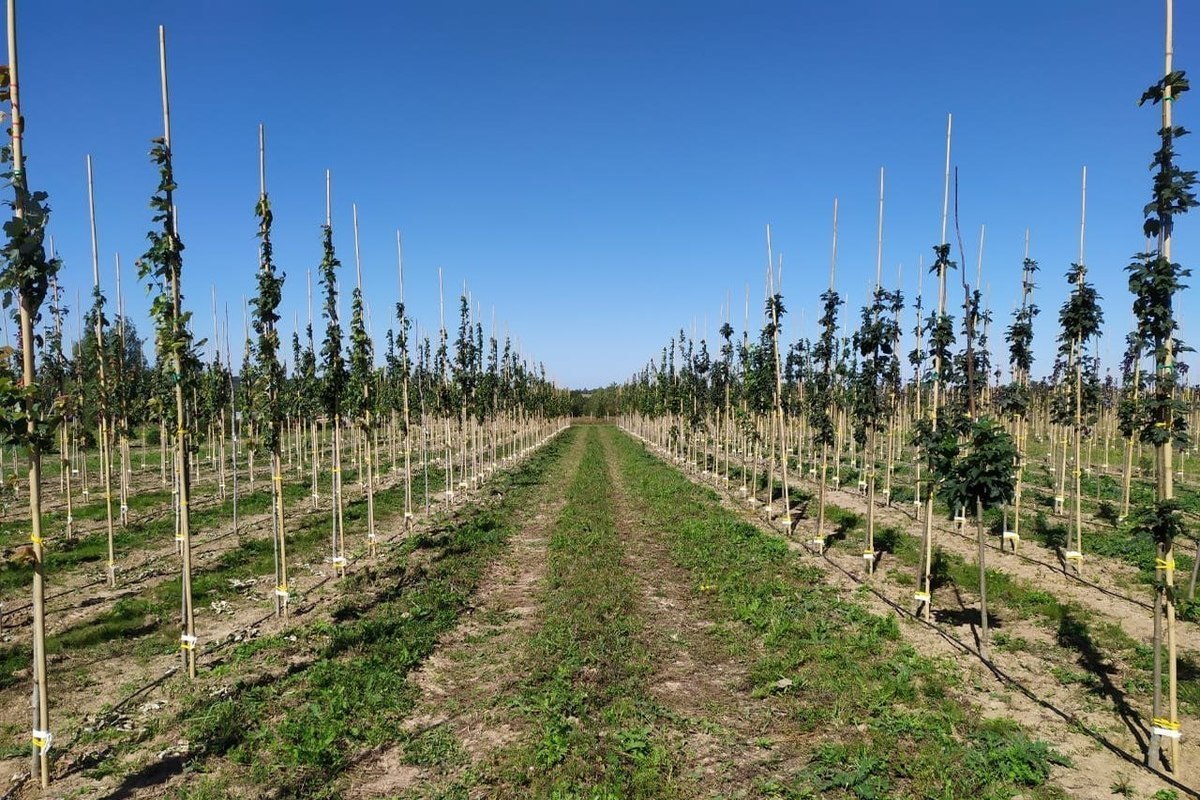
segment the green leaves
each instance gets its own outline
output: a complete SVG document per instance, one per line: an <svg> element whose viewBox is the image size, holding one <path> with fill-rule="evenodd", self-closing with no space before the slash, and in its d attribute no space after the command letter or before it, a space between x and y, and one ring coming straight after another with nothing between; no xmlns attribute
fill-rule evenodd
<svg viewBox="0 0 1200 800"><path fill-rule="evenodd" d="M1133 307L1134 314L1137 319L1137 330L1143 349L1160 359L1165 358L1167 342L1172 342L1177 326L1174 316L1173 303L1174 295L1186 287L1182 280L1192 273L1179 264L1171 262L1154 252L1135 253L1134 259L1127 268L1129 289L1135 296Z"/></svg>
<svg viewBox="0 0 1200 800"><path fill-rule="evenodd" d="M171 151L162 138L155 138L150 153L151 160L159 167L159 185L149 204L154 211L152 220L162 226L162 231L150 230L147 235L150 246L137 264L139 278L148 283L148 291L156 292L151 301L151 315L155 322L156 343L160 353L175 360L177 372L172 377L174 381L181 382L194 375L197 360L193 350L194 344L188 324L191 314L181 311L182 295L180 288L183 244L177 233L173 202L173 193L177 187L174 180Z"/></svg>
<svg viewBox="0 0 1200 800"><path fill-rule="evenodd" d="M1176 99L1181 95L1189 90L1190 86L1185 71L1176 70L1168 74L1147 89L1140 98L1138 105L1143 105L1147 102L1158 105L1167 95L1167 90L1170 89L1170 96L1172 100Z"/></svg>
<svg viewBox="0 0 1200 800"><path fill-rule="evenodd" d="M1173 125L1159 128L1160 147L1154 154L1150 167L1154 172L1152 199L1145 207L1144 233L1149 239L1170 234L1172 219L1176 214L1184 213L1198 204L1194 189L1197 178L1197 172L1183 170L1175 165L1174 140L1189 133L1185 128ZM1184 71L1173 71L1147 89L1139 101L1139 106L1149 101L1156 104L1169 100L1175 101L1190 88Z"/></svg>
<svg viewBox="0 0 1200 800"><path fill-rule="evenodd" d="M1138 406L1125 409L1123 427L1137 428L1142 441L1159 446L1172 442L1186 442L1186 410L1176 396L1178 377L1176 373L1175 354L1188 349L1174 337L1178 326L1174 313L1174 296L1186 286L1183 280L1190 276L1189 270L1165 257L1160 246L1159 250L1137 253L1127 268L1129 289L1134 296L1133 311L1137 320L1136 339L1131 345L1128 360L1136 360L1146 353L1153 356L1156 366L1150 393ZM1174 214L1183 213L1196 205L1196 196L1192 190L1196 180L1196 172L1180 170L1174 163L1173 139L1186 133L1182 128L1164 127L1159 130L1162 143L1151 166L1158 169L1153 184L1153 201L1146 206L1145 234L1161 238L1170 235ZM1170 87L1172 97L1177 97L1188 88L1182 72L1168 75L1149 89L1142 99L1160 102Z"/></svg>
<svg viewBox="0 0 1200 800"><path fill-rule="evenodd" d="M998 424L987 417L971 425L967 435L966 454L957 460L950 469L941 487L940 493L950 509L965 508L969 514L975 513L977 500L985 510L1009 503L1014 498L1018 452L1010 435Z"/></svg>
<svg viewBox="0 0 1200 800"><path fill-rule="evenodd" d="M1009 417L1024 417L1030 405L1032 395L1029 387L1018 383L1011 383L997 389L994 396L994 402L998 411Z"/></svg>
<svg viewBox="0 0 1200 800"><path fill-rule="evenodd" d="M1086 342L1099 334L1103 321L1103 313L1098 302L1100 298L1093 285L1087 282L1085 265L1073 263L1066 274L1067 281L1073 288L1069 296L1060 309L1059 320L1061 332L1059 337L1060 352L1067 354L1075 342Z"/></svg>
<svg viewBox="0 0 1200 800"><path fill-rule="evenodd" d="M1158 544L1168 546L1177 538L1184 537L1187 533L1178 500L1170 499L1155 502L1139 509L1134 516L1135 529L1141 533L1147 534Z"/></svg>
<svg viewBox="0 0 1200 800"><path fill-rule="evenodd" d="M4 294L5 308L15 296L35 325L40 319L40 310L49 290L51 280L61 267L61 261L47 257L44 246L45 232L50 213L46 192L29 192L21 165L12 165L12 153L9 147L0 148L0 163L7 165L3 175L11 184L15 197L6 203L15 214L3 225L7 239L0 253L0 291ZM0 369L0 440L22 444L28 448L44 448L49 444L60 410L52 399L39 392L36 385L26 386L16 375ZM7 69L0 76L0 86L7 87Z"/></svg>
<svg viewBox="0 0 1200 800"><path fill-rule="evenodd" d="M349 376L352 388L349 399L350 410L365 426L365 415L372 407L374 378L373 373L373 350L372 343L365 328L363 300L361 290L355 287L352 294L352 316L350 326Z"/></svg>
<svg viewBox="0 0 1200 800"><path fill-rule="evenodd" d="M283 367L278 354L280 342L277 326L280 318L277 310L281 301L284 275L277 273L274 265L271 232L273 216L268 195L264 192L256 204L255 213L259 220L258 232L260 264L258 274L258 292L251 302L253 310L252 325L258 337L257 345L254 349L257 357L257 380L252 381L251 414L264 446L269 452L276 453L280 446L280 426L283 415L280 393L284 379Z"/></svg>
<svg viewBox="0 0 1200 800"><path fill-rule="evenodd" d="M886 424L889 398L898 392L900 382L899 363L896 352L901 332L895 316L902 303L901 293L876 287L871 304L862 307L860 328L854 337L858 353L862 356L862 362L853 386L852 406L855 418L860 424L856 427L865 434L866 428L878 430Z"/></svg>
<svg viewBox="0 0 1200 800"><path fill-rule="evenodd" d="M321 350L323 362L323 372L320 383L320 394L325 411L331 418L340 414L347 374L346 366L342 351L342 333L338 313L338 293L336 272L340 265L334 250L331 225L322 225L323 257L319 266L320 280L325 296L323 315L327 322L325 335Z"/></svg>

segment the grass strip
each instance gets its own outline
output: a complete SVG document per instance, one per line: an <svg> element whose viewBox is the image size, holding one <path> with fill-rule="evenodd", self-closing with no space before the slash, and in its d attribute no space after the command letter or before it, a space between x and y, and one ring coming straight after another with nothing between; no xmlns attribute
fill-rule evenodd
<svg viewBox="0 0 1200 800"><path fill-rule="evenodd" d="M245 643L230 655L228 673L242 676L216 700L201 686L179 719L194 749L188 770L219 774L190 779L178 796L192 798L255 794L254 787L271 786L276 797L334 798L341 794L338 779L366 749L405 738L398 726L412 707L415 694L406 676L432 652L440 634L457 624L489 563L499 554L513 530L515 510L523 506L575 433L570 431L544 447L518 470L495 478L503 500L475 509L443 530L406 539L380 567L364 570L346 581L346 599L329 620L301 627L295 635ZM267 665L267 675L244 674L246 663ZM427 558L408 558L419 549L430 550ZM282 674L269 665L286 665Z"/></svg>
<svg viewBox="0 0 1200 800"><path fill-rule="evenodd" d="M614 498L606 457L596 427L586 426L586 446L579 469L567 490L565 507L553 528L549 543L547 584L543 594L541 627L528 643L528 675L521 688L518 705L531 720L535 731L531 742L508 754L500 770L504 796L551 798L555 800L608 800L618 798L669 798L678 796L677 762L658 723L664 719L660 708L648 693L647 679L653 667L651 655L642 641L643 628L633 576L623 563L624 549L613 512Z"/></svg>
<svg viewBox="0 0 1200 800"><path fill-rule="evenodd" d="M750 674L756 693L783 695L793 722L813 754L809 763L792 775L780 776L755 787L760 796L776 798L1010 798L1018 793L1027 798L1056 798L1064 795L1049 779L1052 765L1066 762L1044 742L1030 738L1013 720L984 718L956 694L958 669L949 662L921 655L902 641L895 617L875 615L828 584L820 568L800 562L781 538L763 532L722 507L715 492L693 484L630 437L610 431L630 491L645 504L646 523L663 532L676 563L691 572L697 590L714 593L726 620L735 621L761 644L762 653Z"/></svg>

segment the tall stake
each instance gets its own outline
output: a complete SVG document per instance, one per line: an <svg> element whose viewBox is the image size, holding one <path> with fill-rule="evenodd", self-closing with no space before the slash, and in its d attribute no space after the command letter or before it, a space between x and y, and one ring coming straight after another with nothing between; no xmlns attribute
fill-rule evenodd
<svg viewBox="0 0 1200 800"><path fill-rule="evenodd" d="M371 556L376 556L377 544L375 517L373 458L373 425L370 387L372 379L370 337L364 330L364 313L358 217L356 204L352 204L352 209L356 278L356 286L352 303L351 338L351 373L361 384L361 415L358 421L362 432L368 519L368 551Z"/></svg>
<svg viewBox="0 0 1200 800"><path fill-rule="evenodd" d="M824 312L821 319L823 329L820 342L822 353L822 367L827 406L821 413L819 436L821 445L820 479L818 501L817 533L813 543L819 551L824 550L826 513L825 504L827 492L829 452L832 433L826 419L832 408L833 363L836 352L836 325L837 297L835 291L835 282L837 262L838 228L838 199L834 198L833 210L831 254L828 291L822 298L824 302Z"/></svg>
<svg viewBox="0 0 1200 800"><path fill-rule="evenodd" d="M31 738L33 757L43 789L49 785L49 768L48 753L52 738L49 728L45 618L45 566L41 524L41 448L38 440L35 401L31 395L24 402L27 426L29 466L28 473L34 575L32 588L33 622L33 661L34 683L32 703L35 721ZM15 191L13 210L14 219L21 220L25 217L28 186L23 157L23 118L20 107L19 92L15 0L8 0L7 11L9 63L9 97L12 115L11 132L12 178ZM22 290L18 297L21 338L23 386L32 387L35 379L33 322L41 300Z"/></svg>
<svg viewBox="0 0 1200 800"><path fill-rule="evenodd" d="M1179 169L1174 162L1173 140L1187 132L1173 125L1173 104L1188 87L1185 76L1173 68L1173 0L1167 0L1165 22L1164 77L1143 95L1142 102L1150 99L1161 103L1160 149L1155 154L1154 200L1149 207L1143 232L1157 237L1157 252L1144 254L1131 268L1130 288L1137 294L1134 307L1144 345L1152 345L1155 357L1153 425L1141 437L1154 443L1156 459L1156 503L1142 527L1150 527L1157 544L1154 614L1154 669L1152 729L1147 755L1148 765L1157 766L1164 739L1169 742L1168 770L1179 772L1179 727L1177 695L1177 664L1175 620L1174 539L1186 530L1174 499L1173 441L1186 422L1178 403L1174 337L1177 326L1173 311L1174 296L1188 272L1172 261L1173 216L1197 205L1194 192L1195 173ZM1162 698L1162 664L1165 655L1167 670L1167 698ZM1165 653L1162 633L1165 620Z"/></svg>
<svg viewBox="0 0 1200 800"><path fill-rule="evenodd" d="M923 535L919 587L915 595L922 618L929 620L931 613L931 567L933 551L933 515L934 489L937 476L930 474L930 483L925 498ZM947 116L943 208L939 249L945 248L948 252L947 229L949 199L952 115ZM937 433L940 402L942 359L939 348L934 352L934 379L929 407L931 433ZM936 319L940 320L945 313L946 297L946 259L940 252L935 268L938 272L938 307Z"/></svg>
<svg viewBox="0 0 1200 800"><path fill-rule="evenodd" d="M1082 471L1081 448L1082 415L1083 341L1081 336L1077 336L1073 344L1074 352L1074 377L1073 484L1073 546L1066 555L1074 567L1077 575L1081 575L1083 555L1082 540L1081 479ZM1085 263L1086 206L1087 190L1087 166L1082 167L1081 187L1081 213L1079 243L1079 275L1076 291L1082 296L1084 291L1086 270Z"/></svg>
<svg viewBox="0 0 1200 800"><path fill-rule="evenodd" d="M181 652L189 677L194 678L196 674L195 650L197 642L195 632L191 574L190 505L190 480L189 433L182 376L184 368L180 342L183 334L181 299L179 241L173 197L174 183L167 183L164 189L164 236L168 257L168 276L171 311L170 332L172 336L171 361L175 379L174 392L176 411L176 443L175 464L179 492L178 505L180 547L182 558L182 619ZM172 152L165 36L165 29L160 25L159 31L161 88L164 131L163 142L168 165L173 158Z"/></svg>
<svg viewBox="0 0 1200 800"><path fill-rule="evenodd" d="M412 496L411 451L409 391L408 322L405 304L403 270L403 255L401 234L398 229L396 233L399 289L398 315L399 334L401 338L400 355L402 375L401 390L401 398L403 415L404 475L405 487L404 516L406 529L411 529L413 517Z"/></svg>
<svg viewBox="0 0 1200 800"><path fill-rule="evenodd" d="M863 554L868 574L873 573L875 561L874 535L875 525L876 457L878 426L877 420L869 420L870 438L868 444L867 460L863 465L867 481L867 502L868 506L866 538ZM883 227L885 175L884 168L880 167L879 186L877 232L876 278L874 290L877 301L881 288L883 241ZM878 311L874 316L874 321L878 325ZM877 361L880 353L876 352L872 355ZM878 370L878 363L872 365ZM875 391L876 387L872 386L870 390Z"/></svg>
<svg viewBox="0 0 1200 800"><path fill-rule="evenodd" d="M88 201L90 226L94 300L93 304L94 322L98 370L98 414L100 461L103 481L106 512L107 556L107 569L109 585L115 586L114 524L112 504L110 432L107 383L106 378L103 297L100 285L98 243L94 197L92 160L90 153L86 158Z"/></svg>
<svg viewBox="0 0 1200 800"><path fill-rule="evenodd" d="M130 472L128 396L127 389L124 385L120 386L119 402L120 420L118 424L118 446L121 464L120 469L119 493L120 501L119 509L121 526L127 527L129 522L129 492ZM116 254L114 258L116 289L118 348L116 370L118 383L125 381L126 353L125 312L121 276L120 255Z"/></svg>
<svg viewBox="0 0 1200 800"><path fill-rule="evenodd" d="M270 455L273 544L276 583L274 593L277 616L287 616L290 597L288 578L281 449L282 445L282 416L279 399L283 371L279 359L278 310L284 278L276 275L270 234L273 218L265 182L265 127L260 123L258 133L260 196L256 211L259 221L259 257L258 294L254 301L254 328L259 338L257 350L261 379L264 383L265 403L263 426L263 438ZM236 497L236 440L235 436L234 476Z"/></svg>

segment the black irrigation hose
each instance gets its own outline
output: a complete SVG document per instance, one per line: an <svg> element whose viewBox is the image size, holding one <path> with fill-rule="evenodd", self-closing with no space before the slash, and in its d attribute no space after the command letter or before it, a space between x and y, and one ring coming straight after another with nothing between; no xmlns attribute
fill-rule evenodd
<svg viewBox="0 0 1200 800"><path fill-rule="evenodd" d="M1055 564L1035 558L1019 552L1011 552L991 542L985 542L986 547L1005 556L1014 556L1028 563L1046 568L1063 574L1063 576L1096 590L1112 598L1124 601L1147 610L1153 610L1152 604L1142 601L1088 580L1076 574L1067 571L1062 562ZM939 525L938 529L975 543L978 539L967 533ZM917 522L918 518L898 506L883 505L904 515Z"/></svg>
<svg viewBox="0 0 1200 800"><path fill-rule="evenodd" d="M180 665L175 665L156 678L131 691L112 706L109 713L119 712L140 697L164 683L180 670ZM448 513L441 509L433 511L425 520L432 529L436 523L457 518L476 507L474 503L464 503L450 509ZM218 664L217 656L229 646L239 642L228 635L223 641L211 643L198 654L198 660L203 657L207 666ZM512 466L519 464L527 457L532 455L563 432L564 428L556 431L543 439L523 453L513 462ZM411 532L407 526L401 526L399 531L383 539L384 544L391 544L415 531L416 518ZM321 588L338 576L336 571L332 571L304 591L311 593ZM347 568L360 562L366 557L367 551L363 549L349 553L347 560ZM252 628L276 617L276 613L271 611L249 623L246 627ZM83 731L77 730L61 749L67 750L77 743ZM306 613L316 607L317 600L306 606L299 606L292 612L296 615ZM87 767L82 764L77 764L59 777L66 777ZM475 491L477 496L487 484L485 480ZM473 490L469 489L464 492L464 496L469 499ZM494 470L489 477L498 474L501 470ZM18 789L24 782L16 784L13 790Z"/></svg>
<svg viewBox="0 0 1200 800"><path fill-rule="evenodd" d="M1079 575L1067 571L1062 563L1055 564L1037 559L1019 552L1009 552L1004 550L1002 546L998 546L990 542L985 542L985 546L1007 556L1013 555L1028 563L1044 567L1063 574L1067 578L1074 580L1107 596L1130 603L1146 610L1153 610L1152 604L1142 601L1088 580ZM951 533L974 543L976 539L967 533L942 527L941 530Z"/></svg>
<svg viewBox="0 0 1200 800"><path fill-rule="evenodd" d="M220 535L207 539L192 552L195 558L215 550L210 546L231 536L264 527L263 523L269 518L269 511L244 520L237 529L231 529ZM46 596L48 601L100 585L107 584L107 579L102 577L77 586L60 590ZM172 553L165 553L156 556L152 556L132 565L122 565L122 572L131 572L143 570L163 560L171 557ZM116 588L130 588L142 585L152 579L175 574L178 570L170 569L145 574ZM60 613L98 604L81 601L58 608L48 609L48 613ZM6 617L30 610L33 603L26 604L0 612L0 622ZM27 619L13 623L0 624L0 628L7 627L20 627L31 623Z"/></svg>
<svg viewBox="0 0 1200 800"><path fill-rule="evenodd" d="M1152 604L1134 598L1091 581L1079 575L1067 571L1061 563L1055 564L1048 562L1017 552L1009 552L990 542L984 542L987 547L1004 555L1014 555L1028 563L1044 567L1056 572L1060 572L1067 578L1097 591L1111 598L1123 601L1146 610L1153 610ZM938 526L940 530L951 533L974 543L976 539L969 534ZM882 507L892 509L908 517L914 521L918 521L916 516L897 506L885 505ZM804 476L799 476L800 481L811 483L811 479Z"/></svg>
<svg viewBox="0 0 1200 800"><path fill-rule="evenodd" d="M46 599L50 600L84 589L93 587L107 582L107 578L99 578L78 586L57 591L48 595ZM127 572L144 568L167 556L152 556L132 566L123 566L123 571ZM202 511L216 506L217 502L212 498L207 497L197 503L197 508ZM33 605L30 603L0 612L0 620L7 615L30 609ZM77 535L68 541L76 541L84 536L103 533L105 527L99 526L94 529ZM210 543L221 540L235 531L229 531L213 539L206 540ZM151 513L145 516L150 520L166 515L165 511L163 514ZM66 606L63 610L69 610L73 606ZM250 519L256 519L263 515L257 515ZM1 607L4 601L0 601Z"/></svg>
<svg viewBox="0 0 1200 800"><path fill-rule="evenodd" d="M872 584L863 580L822 552L821 557L857 585L866 588L873 595L893 609L897 614L926 626L955 648L978 659L1001 683L1016 690L1040 707L1052 713L1099 744L1113 754L1130 764L1141 768L1174 787L1196 798L1200 798L1200 791L1185 784L1156 768L1148 765L1141 759L1090 727L1077 717L1038 697L1035 692L1016 678L1006 673L992 661L984 657L978 650L938 623L923 618L887 596Z"/></svg>
<svg viewBox="0 0 1200 800"><path fill-rule="evenodd" d="M197 558L215 549L205 545L212 545L233 535L265 526L271 512L265 511L260 514L244 519L237 529L232 529L215 537L206 539L192 554ZM0 629L7 627L21 627L31 624L31 620L25 620L4 624L3 618L30 610L33 603L28 603L9 609L0 611ZM47 601L107 583L107 579L102 577L74 587L63 589L48 595ZM127 584L122 584L121 588L137 587L154 578L170 576L176 573L175 568L149 573ZM138 571L171 557L170 552L151 557L131 566L123 566L122 572ZM47 612L60 613L99 604L83 601L53 609ZM398 481L381 484L380 490L386 490L397 485ZM301 509L302 515L306 516L320 510L307 508ZM210 503L205 503L201 508L208 508ZM218 505L214 500L211 505Z"/></svg>
<svg viewBox="0 0 1200 800"><path fill-rule="evenodd" d="M1172 776L1146 764L1143 760L1090 727L1073 715L1038 697L1036 693L1016 678L1005 672L992 661L984 657L978 650L938 623L923 618L887 596L874 585L862 579L831 558L827 552L823 551L819 555L831 566L839 571L858 586L864 587L874 596L894 610L897 614L926 626L954 648L977 659L1003 684L1014 689L1045 710L1050 712L1129 764L1145 770L1171 786L1195 798L1200 798L1200 791L1181 782ZM708 488L715 488L685 470L680 471L693 482ZM784 535L768 521L767 525L772 533ZM757 517L753 517L756 525L761 524ZM725 492L727 499L733 499L729 493ZM655 446L639 436L642 441Z"/></svg>

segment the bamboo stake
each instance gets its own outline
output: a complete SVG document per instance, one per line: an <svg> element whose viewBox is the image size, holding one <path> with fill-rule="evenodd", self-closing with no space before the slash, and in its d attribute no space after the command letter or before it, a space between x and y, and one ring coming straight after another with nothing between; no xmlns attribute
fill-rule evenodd
<svg viewBox="0 0 1200 800"><path fill-rule="evenodd" d="M1073 563L1076 575L1081 576L1083 555L1082 540L1082 493L1081 488L1082 462L1081 437L1083 421L1082 416L1082 380L1083 342L1080 336L1076 336L1073 346L1074 358L1074 429L1072 433L1074 458L1073 479L1073 551L1067 553L1068 562ZM1087 166L1082 168L1081 189L1081 213L1079 243L1079 259L1080 273L1076 289L1081 295L1086 272L1085 261L1086 208L1087 188Z"/></svg>
<svg viewBox="0 0 1200 800"><path fill-rule="evenodd" d="M1177 650L1175 620L1173 540L1158 543L1156 565L1156 593L1154 615L1154 682L1152 731L1148 751L1148 762L1153 766L1157 761L1165 737L1169 742L1168 770L1179 772L1179 728L1177 686ZM1174 499L1173 444L1169 435L1164 442L1156 445L1156 494L1160 505ZM1164 63L1164 77L1173 72L1173 0L1166 0ZM1168 337L1161 359L1156 353L1156 379L1161 380L1175 368L1174 341ZM1168 213L1159 232L1159 258L1171 264L1173 223ZM1173 88L1167 83L1161 104L1162 130L1172 130ZM1166 628L1167 696L1164 710L1161 696L1162 624L1164 615ZM1167 409L1164 414L1174 414L1173 410ZM1157 424L1165 424L1161 417Z"/></svg>
<svg viewBox="0 0 1200 800"><path fill-rule="evenodd" d="M98 394L100 463L103 482L106 514L107 556L107 571L109 586L115 586L114 527L111 488L111 451L109 445L109 416L105 362L104 321L103 309L97 304L94 331L97 350L98 377L99 389ZM88 202L90 227L93 285L97 303L101 298L96 218L94 197L92 160L89 153L86 157Z"/></svg>
<svg viewBox="0 0 1200 800"><path fill-rule="evenodd" d="M827 485L829 454L829 445L823 442L821 453L820 480L818 502L817 533L813 543L821 553L824 549L826 540L825 524L826 520L826 513L825 504L827 492ZM835 196L833 206L832 237L829 282L829 292L834 292L837 261L838 231L838 200ZM832 382L832 374L831 365L835 355L831 354L830 358L823 367L828 381Z"/></svg>
<svg viewBox="0 0 1200 800"><path fill-rule="evenodd" d="M934 494L932 483L925 499L921 568L916 596L919 611L924 619L929 620L931 613L931 570L933 550L933 506ZM947 246L946 232L948 219L952 125L952 115L947 116L944 188L940 246ZM936 433L938 429L938 420L941 400L940 395L942 362L940 354L934 353L934 380L929 410L932 431ZM937 315L939 319L945 313L946 295L946 277L944 267L938 266L938 305Z"/></svg>
<svg viewBox="0 0 1200 800"><path fill-rule="evenodd" d="M121 478L119 484L120 504L119 509L121 526L127 527L129 523L129 504L131 473L129 445L129 428L128 403L123 399L120 404L119 449L121 464ZM116 290L118 340L119 344L117 366L118 380L125 381L126 355L125 311L121 278L120 254L114 254Z"/></svg>
<svg viewBox="0 0 1200 800"><path fill-rule="evenodd" d="M195 631L191 576L190 485L191 478L188 439L188 423L182 383L177 380L174 389L176 412L176 467L179 493L178 504L180 547L182 558L182 625L181 648L182 658L190 678L196 678L195 650L197 641ZM165 28L159 26L160 69L164 134L164 142L167 152L171 154L171 134L165 36ZM176 338L180 335L181 301L180 275L173 269L169 278L173 317L173 334ZM169 188L166 193L168 246L174 248L178 240L177 220L172 199L172 192ZM172 351L172 366L176 375L182 375L183 365L177 348Z"/></svg>
<svg viewBox="0 0 1200 800"><path fill-rule="evenodd" d="M867 517L866 538L863 551L863 557L868 575L873 574L876 556L874 543L875 521L876 462L877 456L875 451L878 433L878 423L874 420L870 420L870 439L867 446L869 451L869 461L864 459L863 468L866 472L867 490ZM876 269L874 295L877 299L881 290L882 270L884 198L885 180L884 168L880 167L879 176L879 195L878 200ZM872 355L877 359L879 355L878 350ZM870 391L875 391L876 387L872 386ZM878 322L877 312L874 320Z"/></svg>
<svg viewBox="0 0 1200 800"><path fill-rule="evenodd" d="M28 476L34 575L32 590L33 620L33 674L34 683L32 703L35 721L32 737L32 758L43 789L49 785L49 766L48 753L52 738L49 728L45 619L45 566L41 524L41 457L40 446L35 439L36 421L33 417L33 400L26 401L27 431L30 440ZM20 106L16 28L16 0L8 0L7 6L9 73L9 89L12 119L10 131L14 180L27 187L23 156L23 135L24 121ZM32 297L22 296L18 299L24 385L33 386L35 378L33 318L36 311L31 304ZM14 217L22 220L25 211L21 193L17 192L13 208Z"/></svg>
<svg viewBox="0 0 1200 800"><path fill-rule="evenodd" d="M402 334L405 338L401 353L403 374L402 379L403 435L404 461L404 516L406 529L411 530L413 521L411 453L411 427L409 397L409 372L407 348L408 336L407 330L401 330ZM401 232L397 229L396 236L398 265L399 295L400 306L404 308L403 254ZM407 310L405 316L398 323L403 327L407 325Z"/></svg>
<svg viewBox="0 0 1200 800"><path fill-rule="evenodd" d="M372 412L366 402L370 397L368 387L365 382L362 388L364 403L364 415L362 420L365 455L366 489L368 520L368 552L372 557L377 554L376 549L377 538L375 522L373 465L371 436L373 432ZM362 276L357 205L352 203L352 212L356 276L356 286L361 303L362 293Z"/></svg>
<svg viewBox="0 0 1200 800"><path fill-rule="evenodd" d="M277 616L288 617L290 591L288 574L283 491L283 467L281 455L281 421L278 415L278 397L279 387L273 382L268 388L272 417L267 421L272 433L270 458L272 505L273 548L275 560L275 582L274 596ZM258 142L260 193L260 206L265 217L269 209L266 182L265 157L265 126L260 123L258 130ZM259 250L260 268L264 273L271 268L264 231ZM263 335L269 337L274 334L274 322L268 317L263 319L264 328ZM236 456L237 440L235 436L234 443L234 486L235 498L237 493L237 467Z"/></svg>

